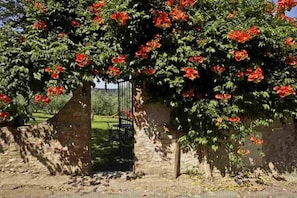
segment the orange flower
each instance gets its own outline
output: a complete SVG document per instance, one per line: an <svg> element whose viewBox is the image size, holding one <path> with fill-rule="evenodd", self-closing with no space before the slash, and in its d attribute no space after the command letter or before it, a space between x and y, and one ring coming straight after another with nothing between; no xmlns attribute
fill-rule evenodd
<svg viewBox="0 0 297 198"><path fill-rule="evenodd" d="M252 26L251 28L246 31L246 33L250 34L252 37L258 36L260 32L260 31L256 26Z"/></svg>
<svg viewBox="0 0 297 198"><path fill-rule="evenodd" d="M153 50L161 47L161 45L158 40L159 39L154 39L152 40L147 42L146 45L142 45L140 46L138 51L136 53L135 51L135 55L136 59L137 57L141 57L143 59L147 59L148 57L148 53L149 53Z"/></svg>
<svg viewBox="0 0 297 198"><path fill-rule="evenodd" d="M102 17L98 16L96 16L93 18L93 22L97 24L103 24L103 20Z"/></svg>
<svg viewBox="0 0 297 198"><path fill-rule="evenodd" d="M254 143L258 145L259 144L263 144L264 140L262 139L258 139L254 136L251 136L250 140Z"/></svg>
<svg viewBox="0 0 297 198"><path fill-rule="evenodd" d="M249 56L246 50L242 50L240 51L236 50L234 54L235 54L235 60L237 61L241 61L247 59L249 59Z"/></svg>
<svg viewBox="0 0 297 198"><path fill-rule="evenodd" d="M256 26L252 26L251 28L245 31L239 30L233 30L229 32L227 38L228 38L232 40L234 40L240 43L244 43L250 40L254 37L259 35L260 31L259 30Z"/></svg>
<svg viewBox="0 0 297 198"><path fill-rule="evenodd" d="M231 94L217 94L216 93L215 98L223 102L226 102L231 99L232 95L231 97Z"/></svg>
<svg viewBox="0 0 297 198"><path fill-rule="evenodd" d="M238 72L235 74L237 75L235 76L241 80L243 80L245 74L243 73L245 72Z"/></svg>
<svg viewBox="0 0 297 198"><path fill-rule="evenodd" d="M6 120L9 119L10 115L9 112L0 112L0 118L2 118L2 120Z"/></svg>
<svg viewBox="0 0 297 198"><path fill-rule="evenodd" d="M231 14L230 12L227 16L227 19L230 19L236 16L236 11L234 9Z"/></svg>
<svg viewBox="0 0 297 198"><path fill-rule="evenodd" d="M73 19L71 22L71 24L75 27L79 28L81 24L77 21Z"/></svg>
<svg viewBox="0 0 297 198"><path fill-rule="evenodd" d="M58 79L59 78L59 74L57 73L52 73L51 76L53 79Z"/></svg>
<svg viewBox="0 0 297 198"><path fill-rule="evenodd" d="M297 5L297 1L296 3L295 0L279 0L278 3L278 12L290 11L291 9Z"/></svg>
<svg viewBox="0 0 297 198"><path fill-rule="evenodd" d="M191 67L185 68L187 67L183 67L182 70L183 71L185 72L185 75L183 75L191 80L193 80L200 77L198 71Z"/></svg>
<svg viewBox="0 0 297 198"><path fill-rule="evenodd" d="M203 63L204 60L202 56L197 56L199 55L195 56L189 57L189 61L196 64L197 63Z"/></svg>
<svg viewBox="0 0 297 198"><path fill-rule="evenodd" d="M91 64L91 60L89 59L85 53L78 53L77 55L76 53L76 58L75 60L79 67L85 67L83 66L87 65Z"/></svg>
<svg viewBox="0 0 297 198"><path fill-rule="evenodd" d="M170 12L170 14L172 17L173 21L187 21L188 19L188 15L184 12L180 10L176 7Z"/></svg>
<svg viewBox="0 0 297 198"><path fill-rule="evenodd" d="M216 65L212 67L211 70L213 72L217 74L220 74L225 71L225 68L222 66Z"/></svg>
<svg viewBox="0 0 297 198"><path fill-rule="evenodd" d="M183 93L183 96L184 98L193 97L195 96L194 91L191 87L188 91Z"/></svg>
<svg viewBox="0 0 297 198"><path fill-rule="evenodd" d="M110 18L116 21L121 25L126 25L128 19L130 19L130 18L126 12L117 12L113 13L110 17L112 17Z"/></svg>
<svg viewBox="0 0 297 198"><path fill-rule="evenodd" d="M247 149L239 148L237 151L238 154L244 156L250 154L250 153L249 149Z"/></svg>
<svg viewBox="0 0 297 198"><path fill-rule="evenodd" d="M52 89L52 90L55 95L59 95L63 94L64 87L62 86L57 86Z"/></svg>
<svg viewBox="0 0 297 198"><path fill-rule="evenodd" d="M240 122L241 118L240 120L240 117L227 117L226 120L233 123L237 123L236 124Z"/></svg>
<svg viewBox="0 0 297 198"><path fill-rule="evenodd" d="M281 86L283 87L276 86L273 88L274 92L275 90L277 94L282 98L284 98L290 95L296 95L296 93L292 87L288 85L289 86Z"/></svg>
<svg viewBox="0 0 297 198"><path fill-rule="evenodd" d="M41 29L45 31L48 30L47 24L43 21L41 19L39 22L35 23L34 22L33 28L36 29Z"/></svg>
<svg viewBox="0 0 297 198"><path fill-rule="evenodd" d="M289 55L285 57L287 58L285 60L286 64L293 66L295 66L297 63L297 56L294 57Z"/></svg>
<svg viewBox="0 0 297 198"><path fill-rule="evenodd" d="M46 6L43 5L38 2L35 2L34 5L34 9L37 10L41 10L45 13L47 13L47 9Z"/></svg>
<svg viewBox="0 0 297 198"><path fill-rule="evenodd" d="M10 98L6 95L4 94L0 94L0 103L2 101L7 103L11 102L11 98Z"/></svg>
<svg viewBox="0 0 297 198"><path fill-rule="evenodd" d="M58 73L63 72L66 70L61 66L57 65L56 66L56 70Z"/></svg>
<svg viewBox="0 0 297 198"><path fill-rule="evenodd" d="M119 68L113 66L109 66L108 69L108 71L106 73L112 76L116 76L120 75L121 72L120 72Z"/></svg>
<svg viewBox="0 0 297 198"><path fill-rule="evenodd" d="M285 41L285 45L288 47L292 47L297 44L295 43L297 42L293 41L293 39L291 37L288 37Z"/></svg>
<svg viewBox="0 0 297 198"><path fill-rule="evenodd" d="M34 102L37 103L41 100L42 96L40 95L36 95L34 98Z"/></svg>
<svg viewBox="0 0 297 198"><path fill-rule="evenodd" d="M248 81L251 82L257 83L261 82L264 78L262 69L258 67L257 67L255 71L251 71L251 68L248 68L246 74L248 77Z"/></svg>
<svg viewBox="0 0 297 198"><path fill-rule="evenodd" d="M193 7L194 5L197 1L198 0L179 0L180 5L183 9L184 8L188 6Z"/></svg>
<svg viewBox="0 0 297 198"><path fill-rule="evenodd" d="M113 57L111 61L113 64L125 64L125 55L121 55L118 57Z"/></svg>
<svg viewBox="0 0 297 198"><path fill-rule="evenodd" d="M42 102L47 104L50 103L50 99L46 96L43 96L42 98Z"/></svg>
<svg viewBox="0 0 297 198"><path fill-rule="evenodd" d="M166 29L170 27L171 26L171 22L169 17L167 13L164 11L158 11L154 10L152 11L153 17L153 21L156 27L158 27L162 29Z"/></svg>
<svg viewBox="0 0 297 198"><path fill-rule="evenodd" d="M142 70L143 73L149 76L154 74L156 71L154 68L149 68L151 69L145 68Z"/></svg>

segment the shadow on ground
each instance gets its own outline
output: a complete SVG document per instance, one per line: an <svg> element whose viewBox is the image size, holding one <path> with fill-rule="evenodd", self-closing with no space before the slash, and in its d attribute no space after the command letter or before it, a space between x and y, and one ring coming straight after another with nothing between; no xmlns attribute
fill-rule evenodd
<svg viewBox="0 0 297 198"><path fill-rule="evenodd" d="M113 171L131 171L133 166L133 141L128 144L124 144L118 141L109 141L108 130L100 129L92 129L92 156L93 170L94 172Z"/></svg>

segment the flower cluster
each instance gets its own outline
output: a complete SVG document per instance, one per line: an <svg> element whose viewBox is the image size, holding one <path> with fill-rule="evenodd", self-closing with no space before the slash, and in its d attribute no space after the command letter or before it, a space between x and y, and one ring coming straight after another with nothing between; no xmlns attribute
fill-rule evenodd
<svg viewBox="0 0 297 198"><path fill-rule="evenodd" d="M278 3L278 12L281 12L282 13L286 11L290 11L291 9L297 5L297 1L296 3L295 0L279 0Z"/></svg>
<svg viewBox="0 0 297 198"><path fill-rule="evenodd" d="M200 76L197 70L192 67L183 67L182 70L183 71L185 72L185 75L183 75L191 80L195 80L196 78L200 78Z"/></svg>
<svg viewBox="0 0 297 198"><path fill-rule="evenodd" d="M103 7L107 4L106 3L105 1L101 1L97 2L92 4L93 5L88 6L88 10L92 13L94 14L98 14L98 13L102 7Z"/></svg>
<svg viewBox="0 0 297 198"><path fill-rule="evenodd" d="M288 37L285 41L285 45L290 48L297 46L297 42L296 41L292 41L294 40L290 37Z"/></svg>
<svg viewBox="0 0 297 198"><path fill-rule="evenodd" d="M0 118L3 122L3 120L8 120L10 117L10 113L8 112L0 112Z"/></svg>
<svg viewBox="0 0 297 198"><path fill-rule="evenodd" d="M249 59L249 56L246 50L242 49L244 50L235 50L237 51L232 50L230 53L235 56L235 60L237 61L241 61L247 59Z"/></svg>
<svg viewBox="0 0 297 198"><path fill-rule="evenodd" d="M156 70L153 68L145 68L141 71L148 76L150 76L154 74L155 74Z"/></svg>
<svg viewBox="0 0 297 198"><path fill-rule="evenodd" d="M71 21L71 25L77 28L79 28L81 24L77 21L74 19Z"/></svg>
<svg viewBox="0 0 297 198"><path fill-rule="evenodd" d="M212 67L211 70L213 72L220 75L222 73L225 71L225 67L218 65L216 65Z"/></svg>
<svg viewBox="0 0 297 198"><path fill-rule="evenodd" d="M282 87L276 86L273 88L274 92L275 90L277 94L282 98L284 98L290 95L296 95L296 93L292 87L288 85L286 86L280 86Z"/></svg>
<svg viewBox="0 0 297 198"><path fill-rule="evenodd" d="M165 30L166 29L170 27L171 25L171 21L168 14L164 11L160 11L154 10L152 12L153 17L153 21L156 27L160 28Z"/></svg>
<svg viewBox="0 0 297 198"><path fill-rule="evenodd" d="M251 136L250 140L255 144L260 145L258 144L263 144L264 140L262 138L258 139L254 136Z"/></svg>
<svg viewBox="0 0 297 198"><path fill-rule="evenodd" d="M252 68L248 68L246 71L245 75L248 77L248 81L251 82L257 83L261 82L264 78L262 69L259 67L258 67L254 70L254 72Z"/></svg>
<svg viewBox="0 0 297 198"><path fill-rule="evenodd" d="M186 21L188 20L188 16L184 11L180 10L176 7L175 8L174 7L170 13L171 16L173 21Z"/></svg>
<svg viewBox="0 0 297 198"><path fill-rule="evenodd" d="M76 58L75 60L79 67L84 67L85 65L89 65L91 64L91 60L89 59L85 53L78 53L77 55L76 53Z"/></svg>
<svg viewBox="0 0 297 198"><path fill-rule="evenodd" d="M122 11L123 12L116 12L111 15L110 18L114 20L120 25L126 25L128 19L130 19L130 18L127 13Z"/></svg>
<svg viewBox="0 0 297 198"><path fill-rule="evenodd" d="M188 60L193 63L195 64L202 63L203 63L204 60L202 56L196 55L198 56L193 56L189 57L189 59Z"/></svg>
<svg viewBox="0 0 297 198"><path fill-rule="evenodd" d="M194 91L191 87L188 91L183 93L183 97L185 98L194 97L195 95Z"/></svg>
<svg viewBox="0 0 297 198"><path fill-rule="evenodd" d="M110 66L109 65L107 72L105 73L111 76L116 76L120 75L121 72L119 68L118 67Z"/></svg>
<svg viewBox="0 0 297 198"><path fill-rule="evenodd" d="M215 98L221 101L222 102L226 102L231 99L232 95L231 97L231 94L217 94L216 93Z"/></svg>
<svg viewBox="0 0 297 198"><path fill-rule="evenodd" d="M237 124L238 123L241 121L240 117L226 117L226 121L230 121L229 122Z"/></svg>
<svg viewBox="0 0 297 198"><path fill-rule="evenodd" d="M33 27L35 28L33 29L40 29L45 31L48 30L47 24L42 20L41 20L38 22L34 23Z"/></svg>
<svg viewBox="0 0 297 198"><path fill-rule="evenodd" d="M168 0L165 2L167 6L178 6L184 9L184 8L188 6L193 7L194 5L197 1L198 0Z"/></svg>
<svg viewBox="0 0 297 198"><path fill-rule="evenodd" d="M258 28L256 26L252 26L252 27L245 31L241 30L233 30L230 32L229 32L227 37L232 40L236 41L240 43L244 43L251 40L253 37L258 36L260 32Z"/></svg>
<svg viewBox="0 0 297 198"><path fill-rule="evenodd" d="M63 86L55 86L57 87L52 88L54 87L48 87L47 92L47 96L55 95L59 95L63 94L64 88Z"/></svg>
<svg viewBox="0 0 297 198"><path fill-rule="evenodd" d="M125 64L125 55L121 55L118 57L113 57L111 61L113 64Z"/></svg>
<svg viewBox="0 0 297 198"><path fill-rule="evenodd" d="M34 8L35 10L39 10L46 14L47 12L47 7L44 5L38 2L35 2L34 4Z"/></svg>
<svg viewBox="0 0 297 198"><path fill-rule="evenodd" d="M297 63L297 56L293 56L287 55L289 56L286 56L285 60L286 64L290 65L291 66L295 66Z"/></svg>
<svg viewBox="0 0 297 198"><path fill-rule="evenodd" d="M248 149L239 148L237 151L238 154L244 156L248 155L249 153L250 155L250 150Z"/></svg>
<svg viewBox="0 0 297 198"><path fill-rule="evenodd" d="M11 97L10 99L7 95L3 94L0 94L0 104L3 103L10 103L11 101Z"/></svg>
<svg viewBox="0 0 297 198"><path fill-rule="evenodd" d="M53 79L57 79L59 78L59 74L64 72L65 70L62 66L56 65L55 66L54 70L50 70L52 69L49 67L47 67L45 68L45 72L49 73Z"/></svg>
<svg viewBox="0 0 297 198"><path fill-rule="evenodd" d="M141 57L143 59L147 59L148 57L148 53L149 53L153 50L161 47L161 44L160 44L158 39L154 39L146 43L146 45L142 45L140 46L138 51L135 54L135 56L136 58Z"/></svg>
<svg viewBox="0 0 297 198"><path fill-rule="evenodd" d="M237 12L234 10L233 10L231 14L230 12L227 16L228 19L234 18L235 17Z"/></svg>
<svg viewBox="0 0 297 198"><path fill-rule="evenodd" d="M48 87L47 92L47 94L43 96L38 94L34 96L34 102L37 103L49 104L51 101L49 97L49 96L53 96L53 95L55 96L63 94L64 90L64 87L62 86L58 86L54 87Z"/></svg>
<svg viewBox="0 0 297 198"><path fill-rule="evenodd" d="M36 103L37 103L41 102L45 104L49 104L51 100L46 96L36 95L35 94L34 101Z"/></svg>

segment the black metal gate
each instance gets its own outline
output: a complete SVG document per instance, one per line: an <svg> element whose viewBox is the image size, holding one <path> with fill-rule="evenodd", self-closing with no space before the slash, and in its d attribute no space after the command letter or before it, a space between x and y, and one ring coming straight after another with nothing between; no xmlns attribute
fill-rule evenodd
<svg viewBox="0 0 297 198"><path fill-rule="evenodd" d="M119 80L118 83L118 123L111 126L109 126L109 138L110 142L115 142L113 141L119 142L120 156L122 165L124 169L128 169L132 170L134 163L134 138L133 115L133 85L132 81Z"/></svg>

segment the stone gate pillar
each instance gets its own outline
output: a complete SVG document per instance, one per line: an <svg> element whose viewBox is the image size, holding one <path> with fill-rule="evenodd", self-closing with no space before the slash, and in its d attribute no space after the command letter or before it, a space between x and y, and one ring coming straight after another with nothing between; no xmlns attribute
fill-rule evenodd
<svg viewBox="0 0 297 198"><path fill-rule="evenodd" d="M77 174L90 175L92 170L91 157L91 92L91 88L90 84L84 84L84 86L75 90L73 93L73 96L69 101L53 118L49 119L49 123L52 124L57 135L57 138L66 152L61 152L62 162L65 166L70 167L70 172L76 172Z"/></svg>

